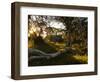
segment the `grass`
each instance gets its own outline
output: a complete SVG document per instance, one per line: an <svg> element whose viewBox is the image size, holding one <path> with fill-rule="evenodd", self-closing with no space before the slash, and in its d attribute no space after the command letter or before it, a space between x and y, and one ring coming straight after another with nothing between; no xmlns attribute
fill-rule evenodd
<svg viewBox="0 0 100 82"><path fill-rule="evenodd" d="M46 53L53 53L57 52L57 51L54 46L49 45L49 43L47 43L40 37L35 40L37 41L29 41L28 44L29 48L33 48L38 49Z"/></svg>
<svg viewBox="0 0 100 82"><path fill-rule="evenodd" d="M83 64L87 64L87 61L86 63L84 59L84 62L82 58L84 57L81 58L80 56L74 56L68 53L63 53L58 56L54 58L46 59L47 58L36 59L29 61L28 65L31 66L43 66L47 65L45 66L52 65L70 65Z"/></svg>
<svg viewBox="0 0 100 82"><path fill-rule="evenodd" d="M48 40L45 42L54 48L58 51L63 51L64 50L66 45L65 42L60 43L56 42L52 42Z"/></svg>
<svg viewBox="0 0 100 82"><path fill-rule="evenodd" d="M83 54L81 53L81 49L79 44L75 45L72 45L72 47L66 47L66 43L64 42L59 42L61 43L56 42L52 42L48 40L44 40L40 38L37 39L37 40L33 42L34 43L29 42L32 48L35 48L40 50L46 53L54 53L58 51L61 51L62 53L58 56L57 57L48 59L44 58L38 59L34 59L28 62L28 65L31 66L38 66L53 65L69 65L74 64L72 65L79 64L87 64L88 62L88 56L85 51L85 54ZM38 53L33 53L33 55L38 55ZM66 52L63 52L65 50L66 48Z"/></svg>
<svg viewBox="0 0 100 82"><path fill-rule="evenodd" d="M78 55L72 56L77 60L78 60L83 63L88 63L88 57L85 53L85 55Z"/></svg>

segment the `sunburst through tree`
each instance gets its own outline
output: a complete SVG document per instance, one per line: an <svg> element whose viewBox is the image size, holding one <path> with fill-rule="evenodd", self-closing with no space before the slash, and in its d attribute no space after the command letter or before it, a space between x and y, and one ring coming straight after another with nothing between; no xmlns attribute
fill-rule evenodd
<svg viewBox="0 0 100 82"><path fill-rule="evenodd" d="M88 62L88 58L87 41L87 35L88 23L88 19L85 17L73 17L55 16L50 16L32 15L28 15L28 66L35 66L52 65L62 65L79 64L87 64Z"/></svg>

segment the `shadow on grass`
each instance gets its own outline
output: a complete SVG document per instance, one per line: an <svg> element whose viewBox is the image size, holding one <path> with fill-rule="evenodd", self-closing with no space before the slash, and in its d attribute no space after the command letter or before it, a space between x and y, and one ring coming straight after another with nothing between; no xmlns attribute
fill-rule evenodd
<svg viewBox="0 0 100 82"><path fill-rule="evenodd" d="M40 36L38 37L34 40L35 44L35 47L34 48L42 51L46 53L54 53L58 51L53 47L51 46L43 40L41 36Z"/></svg>
<svg viewBox="0 0 100 82"><path fill-rule="evenodd" d="M40 66L55 65L65 65L80 64L88 64L79 60L74 57L75 54L72 54L75 52L70 49L66 49L66 51L61 53L55 57L51 57L49 58L45 55L41 54L41 52L32 52L28 51L28 58L32 57L30 56L34 56L37 57L30 60L29 58L28 61L28 66ZM42 37L38 37L33 41L35 41L35 45L37 45L32 49L36 49L48 54L49 53L54 53L58 51L52 46L51 46L42 39Z"/></svg>
<svg viewBox="0 0 100 82"><path fill-rule="evenodd" d="M72 55L69 53L61 53L61 54L53 58L48 59L45 57L43 58L33 59L28 62L28 66L42 66L55 65L66 65L79 64L86 64L81 62L81 61L74 58L73 55Z"/></svg>

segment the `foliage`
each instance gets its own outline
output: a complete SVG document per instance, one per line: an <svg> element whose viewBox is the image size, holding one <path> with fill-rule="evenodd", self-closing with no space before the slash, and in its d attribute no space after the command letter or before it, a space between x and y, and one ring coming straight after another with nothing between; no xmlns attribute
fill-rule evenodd
<svg viewBox="0 0 100 82"><path fill-rule="evenodd" d="M29 15L28 18L28 47L33 49L37 49L42 51L48 54L49 53L61 52L60 56L54 57L56 58L46 59L45 58L39 59L34 59L30 61L29 62L29 66L44 65L58 65L75 64L86 64L88 60L87 40L87 36L88 20L86 17L73 17L49 16L37 16ZM36 53L34 53L30 55L39 55Z"/></svg>

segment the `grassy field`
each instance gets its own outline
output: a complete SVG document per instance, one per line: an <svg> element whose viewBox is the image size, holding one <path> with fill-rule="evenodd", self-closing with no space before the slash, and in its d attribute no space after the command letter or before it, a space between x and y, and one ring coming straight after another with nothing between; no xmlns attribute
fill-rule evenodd
<svg viewBox="0 0 100 82"><path fill-rule="evenodd" d="M28 65L31 66L38 66L53 65L65 65L80 64L87 64L88 62L88 57L86 53L85 54L81 53L82 51L81 52L82 49L77 46L78 47L74 46L70 47L66 47L66 45L64 42L62 43L55 42L57 43L53 42L52 42L48 40L44 40L46 41L42 40L44 41L40 40L42 41L38 40L41 42L36 41L38 42L36 44L38 45L34 45L33 50L34 48L42 51L48 54L49 53L54 53L59 51L60 53L61 51L61 54L53 58L48 59L44 57L45 58L41 58L30 60L29 59ZM28 54L31 55L35 55L39 54L34 52L33 54Z"/></svg>

